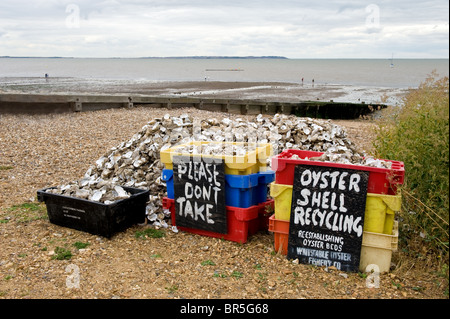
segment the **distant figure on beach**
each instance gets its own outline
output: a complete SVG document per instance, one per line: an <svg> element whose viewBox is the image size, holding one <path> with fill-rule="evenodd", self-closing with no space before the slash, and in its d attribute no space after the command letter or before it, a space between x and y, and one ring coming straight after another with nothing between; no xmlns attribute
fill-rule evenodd
<svg viewBox="0 0 450 319"><path fill-rule="evenodd" d="M312 79L312 85L314 88L314 79Z"/></svg>
<svg viewBox="0 0 450 319"><path fill-rule="evenodd" d="M45 77L46 78L48 78L48 74L46 72Z"/></svg>
<svg viewBox="0 0 450 319"><path fill-rule="evenodd" d="M303 87L304 80L303 76L301 80L302 81L302 85Z"/></svg>

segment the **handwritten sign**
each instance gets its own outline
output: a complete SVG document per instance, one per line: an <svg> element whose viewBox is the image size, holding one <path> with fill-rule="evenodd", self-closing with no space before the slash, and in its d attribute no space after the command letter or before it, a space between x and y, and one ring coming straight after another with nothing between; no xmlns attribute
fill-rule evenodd
<svg viewBox="0 0 450 319"><path fill-rule="evenodd" d="M174 169L173 176L174 180L175 216L176 225L195 229L199 229L223 234L227 234L227 219L225 201L225 182L224 165L223 160L201 157L173 156Z"/></svg>
<svg viewBox="0 0 450 319"><path fill-rule="evenodd" d="M296 165L294 173L294 180L287 255L288 259L297 259L302 263L320 266L333 266L342 271L358 271L360 260L360 254L362 241L364 217L368 178L369 172L330 167L303 165Z"/></svg>

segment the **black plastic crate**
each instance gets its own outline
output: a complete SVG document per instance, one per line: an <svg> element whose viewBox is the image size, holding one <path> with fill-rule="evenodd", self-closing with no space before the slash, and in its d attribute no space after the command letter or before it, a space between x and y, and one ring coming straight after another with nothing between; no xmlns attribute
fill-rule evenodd
<svg viewBox="0 0 450 319"><path fill-rule="evenodd" d="M51 223L61 226L83 231L108 238L112 237L116 233L122 231L135 224L145 222L146 214L145 215L147 201L149 200L149 190L137 189L138 188L122 187L132 195L128 199L119 200L111 204L106 204L69 196L47 193L46 190L54 187L37 190L38 201L45 202L49 219Z"/></svg>

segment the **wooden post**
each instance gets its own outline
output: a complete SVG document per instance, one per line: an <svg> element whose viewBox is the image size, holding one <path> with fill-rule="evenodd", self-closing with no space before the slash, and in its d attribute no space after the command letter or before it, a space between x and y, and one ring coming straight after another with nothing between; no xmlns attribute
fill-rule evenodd
<svg viewBox="0 0 450 319"><path fill-rule="evenodd" d="M81 103L80 98L76 98L75 102L73 102L72 101L71 106L74 112L81 112L82 110L82 101Z"/></svg>
<svg viewBox="0 0 450 319"><path fill-rule="evenodd" d="M128 97L128 103L127 107L130 108L132 108L134 105L132 99L132 97Z"/></svg>
<svg viewBox="0 0 450 319"><path fill-rule="evenodd" d="M243 104L241 106L241 113L242 115L246 115L248 112L249 108L249 104L247 103Z"/></svg>
<svg viewBox="0 0 450 319"><path fill-rule="evenodd" d="M228 99L226 102L226 104L222 104L221 111L224 112L229 112L229 108L230 104Z"/></svg>

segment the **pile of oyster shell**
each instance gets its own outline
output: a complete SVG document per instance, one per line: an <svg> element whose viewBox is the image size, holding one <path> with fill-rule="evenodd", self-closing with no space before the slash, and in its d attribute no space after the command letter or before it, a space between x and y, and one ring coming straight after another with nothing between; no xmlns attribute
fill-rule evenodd
<svg viewBox="0 0 450 319"><path fill-rule="evenodd" d="M250 151L255 150L258 145L255 143L251 144L247 143L231 144L221 143L223 142L215 143L214 142L209 144L195 145L187 145L173 149L174 153L182 154L201 155L219 156L223 155L232 156L242 156L246 155Z"/></svg>
<svg viewBox="0 0 450 319"><path fill-rule="evenodd" d="M194 132L194 136L196 141L239 142L247 142L272 143L275 155L285 149L298 149L324 152L329 148L333 146L342 146L352 153L356 153L356 148L352 142L347 139L345 131L339 126L331 123L331 120L320 120L277 114L272 117L265 117L261 114L250 120L246 120L239 118L232 120L226 117L221 121L214 119L205 120L200 123L201 129Z"/></svg>
<svg viewBox="0 0 450 319"><path fill-rule="evenodd" d="M116 201L129 198L132 195L122 187L111 181L106 181L100 178L93 180L85 178L79 181L74 181L68 184L53 188L48 188L45 192L84 199L96 202L100 202L108 205L113 203Z"/></svg>
<svg viewBox="0 0 450 319"><path fill-rule="evenodd" d="M372 167L385 168L390 169L392 166L392 162L376 159L370 156L366 156L364 157L356 155L352 155L346 152L342 153L336 153L328 151L319 156L309 158L309 160L313 160L317 161L338 163L343 164L350 164L366 166Z"/></svg>
<svg viewBox="0 0 450 319"><path fill-rule="evenodd" d="M372 167L385 168L389 169L392 168L392 162L380 159L376 159L371 156L363 156L359 154L349 152L347 148L340 146L335 147L331 147L325 151L322 155L315 157L311 157L301 158L296 154L289 154L289 159L298 159L318 161L326 162L330 162L344 164L349 164L367 166Z"/></svg>
<svg viewBox="0 0 450 319"><path fill-rule="evenodd" d="M157 227L168 227L166 220L170 217L170 213L162 209L162 198L167 195L166 184L161 178L164 167L160 160L160 151L186 142L197 141L272 143L274 156L286 149L294 149L327 152L321 160L334 161L347 160L351 162L359 161L364 155L358 152L354 144L347 139L345 130L327 120L322 120L277 114L273 116L266 116L260 115L247 119L238 118L232 119L226 117L221 120L214 118L202 120L187 115L173 116L167 114L160 118L155 118L150 121L128 141L123 142L110 150L96 161L86 172L81 181L72 183L71 194L77 194L75 184L81 188L77 193L84 195L88 193L81 189L92 187L93 191L87 198L97 199L99 190L94 188L104 181L110 182L114 185L149 189L151 194L147 206L148 222ZM266 163L270 166L270 157ZM212 149L212 153L219 151ZM107 196L105 192L101 198ZM65 185L60 189L69 187Z"/></svg>

